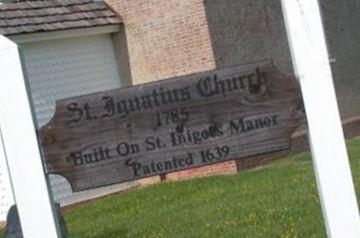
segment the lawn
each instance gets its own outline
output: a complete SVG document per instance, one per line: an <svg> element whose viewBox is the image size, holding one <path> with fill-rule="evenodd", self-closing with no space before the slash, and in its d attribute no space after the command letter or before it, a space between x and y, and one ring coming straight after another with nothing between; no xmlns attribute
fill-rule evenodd
<svg viewBox="0 0 360 238"><path fill-rule="evenodd" d="M307 238L314 237L318 238L325 237L325 231L315 181L312 163L308 154L302 154L289 158L283 159L257 170L245 172L234 175L220 176L177 182L168 182L104 198L96 202L67 211L65 216L71 238L86 238L149 237L164 238L182 237L187 238L196 237L232 237L236 238L279 237L289 238L302 237ZM358 196L360 191L360 139L348 142L349 153Z"/></svg>

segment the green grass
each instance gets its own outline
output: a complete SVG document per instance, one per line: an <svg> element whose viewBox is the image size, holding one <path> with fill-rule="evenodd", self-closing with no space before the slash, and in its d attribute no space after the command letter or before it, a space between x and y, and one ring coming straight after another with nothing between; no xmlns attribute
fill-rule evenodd
<svg viewBox="0 0 360 238"><path fill-rule="evenodd" d="M164 238L182 237L187 238L196 237L231 237L242 238L275 237L291 238L300 237L309 238L314 237L318 238L325 237L325 231L315 181L312 163L308 154L303 154L278 161L260 169L229 176L221 176L177 182L164 183L126 193L110 196L93 203L68 211L65 215L71 238L85 238L148 237ZM347 142L356 189L359 198L360 186L360 139Z"/></svg>
<svg viewBox="0 0 360 238"><path fill-rule="evenodd" d="M104 199L100 202L85 206L70 212L66 215L71 237L162 237L251 237L324 237L324 230L314 177L311 165L304 155L255 171L243 173L232 176L223 176L172 183L166 183L124 194L117 195Z"/></svg>

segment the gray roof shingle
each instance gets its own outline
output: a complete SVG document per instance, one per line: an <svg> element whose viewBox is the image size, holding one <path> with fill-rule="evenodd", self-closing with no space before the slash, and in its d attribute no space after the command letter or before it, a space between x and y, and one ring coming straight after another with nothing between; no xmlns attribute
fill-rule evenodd
<svg viewBox="0 0 360 238"><path fill-rule="evenodd" d="M106 4L101 1L99 3L92 0L36 0L31 1L18 1L10 3L6 3L0 6L0 34L7 35L52 31L86 27L110 25L118 24L122 22L120 17Z"/></svg>

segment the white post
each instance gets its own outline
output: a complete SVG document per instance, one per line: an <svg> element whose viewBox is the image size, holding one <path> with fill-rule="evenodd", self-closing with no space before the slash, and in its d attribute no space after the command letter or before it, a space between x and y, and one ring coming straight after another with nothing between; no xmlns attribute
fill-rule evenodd
<svg viewBox="0 0 360 238"><path fill-rule="evenodd" d="M2 143L0 146L4 146L15 200L19 213L23 234L25 238L57 238L61 237L57 220L54 211L44 172L34 125L24 78L18 49L16 44L12 42L5 37L0 35L0 126L2 138Z"/></svg>
<svg viewBox="0 0 360 238"><path fill-rule="evenodd" d="M13 193L12 193L8 170L4 148L2 143L1 130L0 131L0 181L1 195L0 200L1 204L0 209L0 222L2 222L6 220L6 216L9 209L12 204L14 204Z"/></svg>
<svg viewBox="0 0 360 238"><path fill-rule="evenodd" d="M360 238L360 224L359 213L343 134L331 72L318 0L282 0L283 11L290 45L295 72L300 82L307 116L311 148L319 191L328 237L335 238Z"/></svg>

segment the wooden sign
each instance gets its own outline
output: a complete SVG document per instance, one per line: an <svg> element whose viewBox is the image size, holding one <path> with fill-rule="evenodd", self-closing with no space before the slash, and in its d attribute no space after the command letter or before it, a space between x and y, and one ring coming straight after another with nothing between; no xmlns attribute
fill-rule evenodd
<svg viewBox="0 0 360 238"><path fill-rule="evenodd" d="M286 149L290 147L290 137L295 128L302 122L301 103L297 82L293 78L280 73L269 61L260 63L207 72L125 88L62 100L57 102L55 115L51 121L41 129L40 134L46 166L49 173L60 174L68 179L74 191L79 191L120 182L128 181L233 159Z"/></svg>

